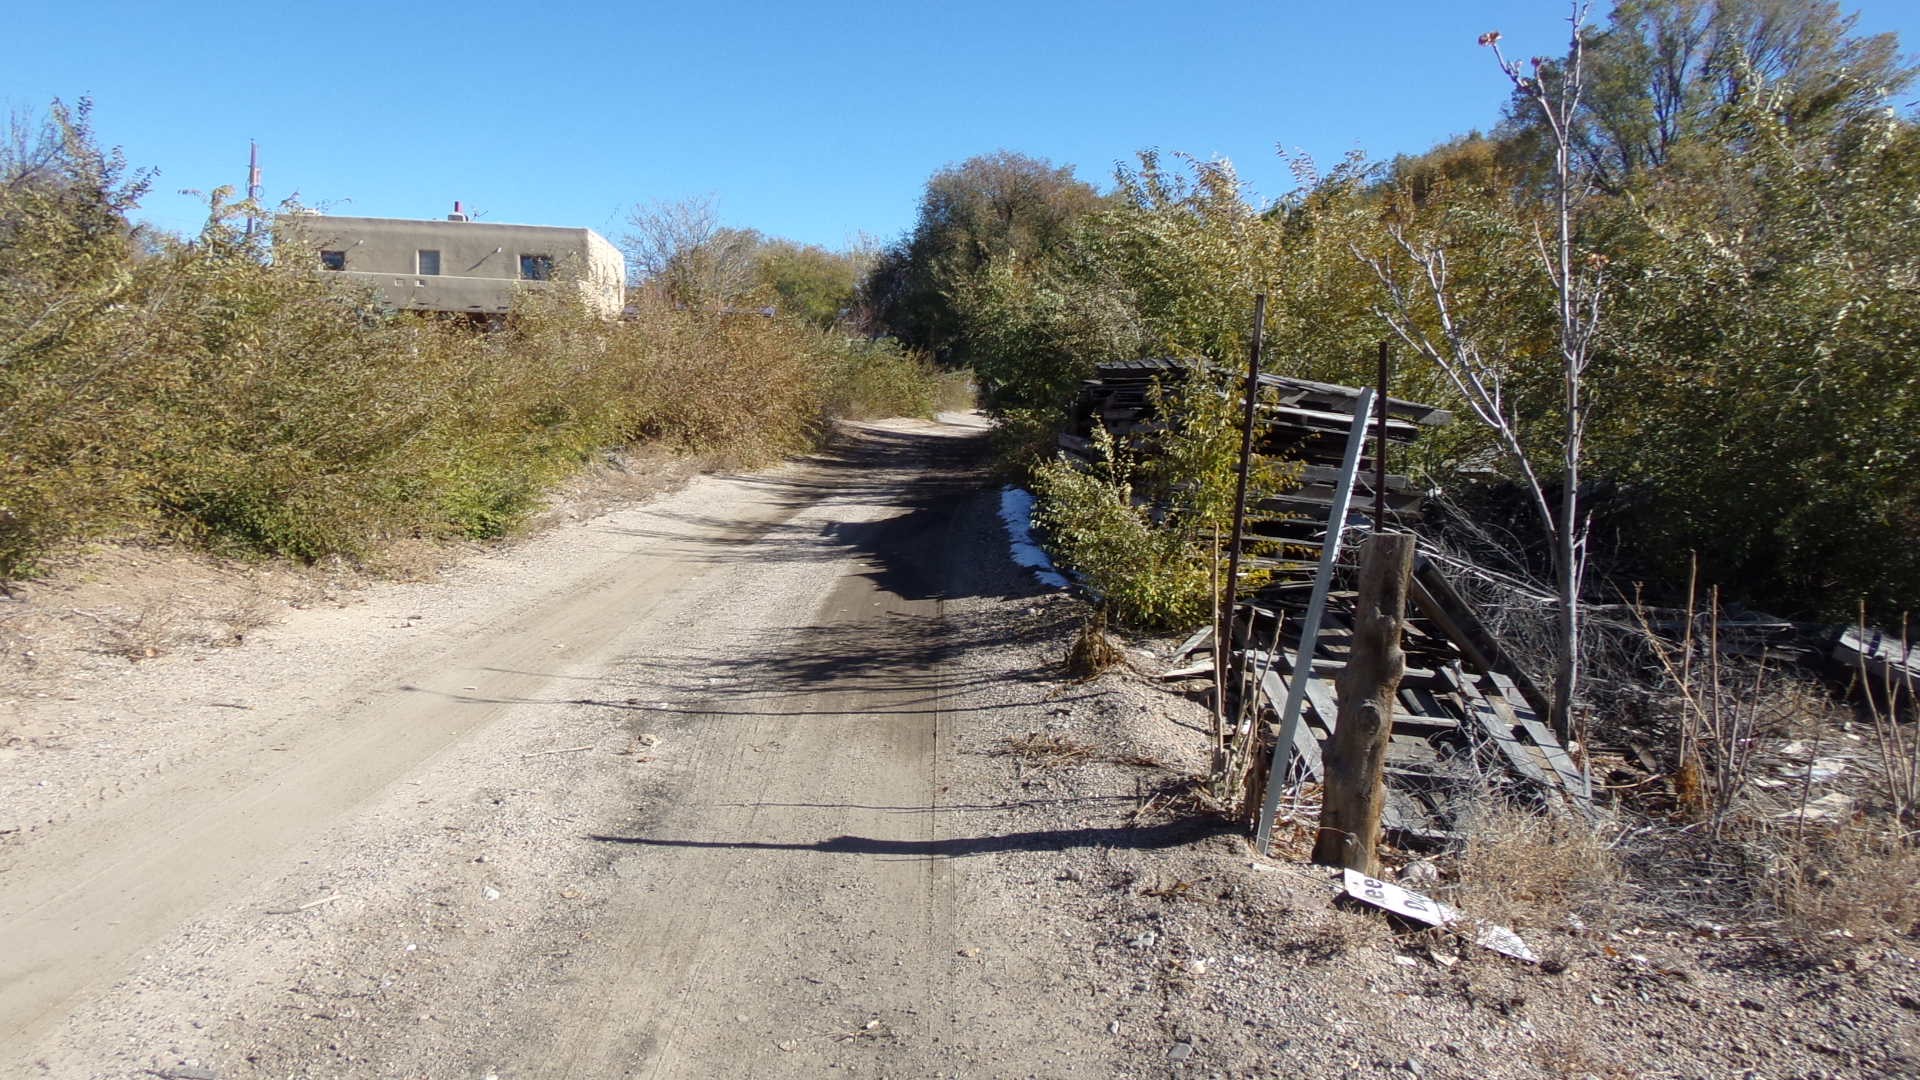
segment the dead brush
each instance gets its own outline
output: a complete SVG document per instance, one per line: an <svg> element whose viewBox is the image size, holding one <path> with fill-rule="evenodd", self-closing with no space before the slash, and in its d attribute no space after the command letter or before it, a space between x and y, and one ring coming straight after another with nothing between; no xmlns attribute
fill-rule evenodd
<svg viewBox="0 0 1920 1080"><path fill-rule="evenodd" d="M210 644L243 644L250 634L274 624L278 618L274 603L257 586L215 617L222 631L210 638Z"/></svg>
<svg viewBox="0 0 1920 1080"><path fill-rule="evenodd" d="M1850 821L1811 830L1796 830L1780 852L1769 878L1767 896L1791 939L1814 955L1837 951L1883 937L1905 937L1920 932L1920 852L1902 836Z"/></svg>
<svg viewBox="0 0 1920 1080"><path fill-rule="evenodd" d="M1881 773L1894 817L1903 827L1914 828L1920 808L1920 735L1915 723L1901 723L1902 699L1910 712L1920 697L1920 688L1909 667L1886 664L1882 677L1876 680L1862 651L1857 672L1866 708L1870 714ZM1903 617L1898 656L1910 660L1914 656ZM1864 602L1861 607L1858 632L1862 641L1869 639Z"/></svg>
<svg viewBox="0 0 1920 1080"><path fill-rule="evenodd" d="M1789 719L1770 707L1768 659L1764 654L1750 672L1725 663L1720 641L1720 596L1718 586L1711 588L1705 612L1696 610L1696 583L1690 579L1683 638L1677 645L1654 631L1643 604L1636 598L1632 608L1646 643L1664 675L1678 714L1678 749L1672 786L1681 811L1695 820L1705 821L1715 838L1719 836L1754 779L1754 756L1759 734Z"/></svg>
<svg viewBox="0 0 1920 1080"><path fill-rule="evenodd" d="M1508 926L1553 926L1574 914L1589 922L1603 921L1617 902L1623 887L1623 869L1608 831L1574 815L1536 815L1515 808L1491 794L1480 800L1464 830L1467 839L1450 860L1455 884L1436 890L1439 896L1472 917Z"/></svg>
<svg viewBox="0 0 1920 1080"><path fill-rule="evenodd" d="M1120 649L1107 634L1108 615L1104 604L1092 612L1079 630L1066 658L1066 665L1069 675L1077 679L1091 679L1124 662L1124 657Z"/></svg>
<svg viewBox="0 0 1920 1080"><path fill-rule="evenodd" d="M1077 740L1062 732L1048 731L1044 732L1032 732L1003 739L1001 745L989 751L990 756L1015 757L1028 766L1040 768L1060 768L1083 764L1098 758L1098 748L1092 744Z"/></svg>
<svg viewBox="0 0 1920 1080"><path fill-rule="evenodd" d="M181 627L178 613L164 606L152 604L131 615L110 615L74 608L73 613L93 620L101 629L92 651L136 661L158 658L187 638Z"/></svg>
<svg viewBox="0 0 1920 1080"><path fill-rule="evenodd" d="M1136 780L1136 804L1126 820L1127 826L1137 828L1151 823L1223 816L1225 809L1210 792L1204 778L1185 774L1151 783Z"/></svg>

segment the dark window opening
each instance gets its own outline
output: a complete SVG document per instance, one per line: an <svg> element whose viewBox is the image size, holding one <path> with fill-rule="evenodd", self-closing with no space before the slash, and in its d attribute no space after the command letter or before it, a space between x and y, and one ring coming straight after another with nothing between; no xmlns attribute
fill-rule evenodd
<svg viewBox="0 0 1920 1080"><path fill-rule="evenodd" d="M441 271L440 266L440 252L436 250L420 249L417 253L417 273L424 276L429 275L439 275Z"/></svg>
<svg viewBox="0 0 1920 1080"><path fill-rule="evenodd" d="M346 267L346 252L342 250L323 250L319 253L322 268L331 271L343 271Z"/></svg>
<svg viewBox="0 0 1920 1080"><path fill-rule="evenodd" d="M520 277L524 280L548 281L553 278L554 260L550 255L521 254L520 259Z"/></svg>

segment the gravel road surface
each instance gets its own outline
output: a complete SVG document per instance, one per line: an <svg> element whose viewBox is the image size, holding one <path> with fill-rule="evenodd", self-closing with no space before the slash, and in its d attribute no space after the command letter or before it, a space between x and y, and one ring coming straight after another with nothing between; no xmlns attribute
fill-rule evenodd
<svg viewBox="0 0 1920 1080"><path fill-rule="evenodd" d="M1129 641L1126 667L1071 681L1060 663L1089 609L1014 565L980 469L984 430L971 418L861 425L831 453L761 474L701 477L680 490L473 555L432 582L258 592L236 566L115 550L0 604L0 1077L114 1078L1005 1077L1800 1078L1920 1076L1920 958L1912 937L1838 940L1814 957L1785 948L1764 928L1679 921L1630 895L1511 897L1514 925L1545 960L1532 966L1338 902L1332 876L1293 857L1261 858L1194 794L1210 748L1207 710L1188 690L1149 677L1170 664L1172 641ZM208 613L220 632L184 634L155 597ZM1282 849L1304 856L1305 819Z"/></svg>
<svg viewBox="0 0 1920 1080"><path fill-rule="evenodd" d="M961 1072L1053 1023L1002 1003L974 977L994 940L956 936L953 840L967 809L948 789L946 731L970 706L948 663L967 635L946 612L1034 589L1007 560L977 467L984 429L969 418L862 426L830 454L762 474L699 479L680 492L494 553L436 584L377 586L357 605L299 612L243 649L146 661L60 694L13 703L27 722L60 723L65 747L110 746L105 755L35 754L0 813L29 823L0 852L0 1035L10 1075L429 1076L730 1076ZM110 741L132 719L167 736L140 744L115 768Z"/></svg>

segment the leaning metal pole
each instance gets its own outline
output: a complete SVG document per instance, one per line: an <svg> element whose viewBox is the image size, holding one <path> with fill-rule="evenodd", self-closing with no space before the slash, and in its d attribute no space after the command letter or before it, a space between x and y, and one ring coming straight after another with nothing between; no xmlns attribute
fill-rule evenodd
<svg viewBox="0 0 1920 1080"><path fill-rule="evenodd" d="M1362 388L1354 406L1353 419L1332 504L1315 584L1301 630L1286 701L1281 711L1281 729L1273 749L1256 836L1257 850L1264 855L1269 848L1274 820L1291 766L1294 743L1297 736L1306 683L1312 676L1312 660L1333 572L1338 558L1361 452L1366 438L1375 391Z"/></svg>

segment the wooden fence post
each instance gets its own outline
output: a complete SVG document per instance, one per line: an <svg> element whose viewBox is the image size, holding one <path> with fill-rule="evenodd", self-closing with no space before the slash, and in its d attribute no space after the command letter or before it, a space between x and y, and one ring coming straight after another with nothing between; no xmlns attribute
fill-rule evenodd
<svg viewBox="0 0 1920 1080"><path fill-rule="evenodd" d="M1336 677L1338 719L1325 756L1323 807L1313 857L1316 863L1345 866L1377 877L1380 869L1376 853L1385 801L1384 768L1398 687L1406 668L1401 645L1416 539L1409 533L1376 532L1365 541L1362 550L1351 649L1347 665Z"/></svg>

